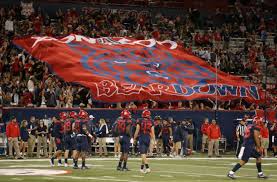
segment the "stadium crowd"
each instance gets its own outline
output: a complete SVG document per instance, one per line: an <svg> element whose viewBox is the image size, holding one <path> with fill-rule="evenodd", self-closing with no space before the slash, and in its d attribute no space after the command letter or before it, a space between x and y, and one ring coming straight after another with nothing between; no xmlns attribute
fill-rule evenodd
<svg viewBox="0 0 277 182"><path fill-rule="evenodd" d="M206 110L215 109L215 101L207 100L167 103L160 103L152 101L110 104L106 104L95 102L88 89L81 86L64 82L50 72L46 64L35 59L26 53L14 47L11 42L13 37L31 35L63 36L73 33L94 37L111 36L124 36L142 39L154 38L158 40L170 39L182 44L186 51L201 57L214 66L217 58L220 62L219 69L225 72L241 76L246 76L248 80L262 86L267 85L267 92L271 99L270 107L276 110L276 51L277 39L275 34L273 47L267 38L276 28L276 20L271 11L257 5L249 7L236 2L227 12L219 9L205 17L198 9L189 9L184 16L167 17L161 14L152 14L147 11L134 11L119 9L84 7L78 10L74 8L64 11L59 9L54 16L48 14L39 8L35 9L31 6L23 7L0 8L0 73L1 77L0 84L0 105L5 106L42 107L64 107L69 108L83 106L90 108L150 108L173 109ZM253 110L258 109L259 105L248 103L243 100L236 100L227 102L219 102L218 109L223 110ZM244 44L242 48L231 48L231 38L243 38ZM267 84L265 84L265 70L267 74Z"/></svg>

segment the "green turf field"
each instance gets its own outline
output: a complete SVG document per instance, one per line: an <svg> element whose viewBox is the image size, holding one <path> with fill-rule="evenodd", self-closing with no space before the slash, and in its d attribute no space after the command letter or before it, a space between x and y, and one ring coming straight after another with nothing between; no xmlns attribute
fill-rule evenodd
<svg viewBox="0 0 277 182"><path fill-rule="evenodd" d="M21 160L0 160L0 181L6 182L11 181L37 182L50 181L60 181L73 182L79 181L86 182L84 181L131 182L165 182L202 181L209 182L233 181L226 177L226 174L237 160L232 158L220 158L216 159L200 158L190 157L192 158L178 159L150 159L151 174L143 174L139 172L140 162L138 158L133 158L127 163L131 171L127 172L120 172L115 170L117 163L116 159L112 158L101 159L99 158L92 158L87 161L87 165L91 168L88 170L74 170L70 167L66 168L62 167L49 167L49 160L45 159ZM254 159L252 159L249 164L240 170L237 174L237 181L261 181L256 178L257 173ZM265 174L269 176L269 181L277 181L277 159L267 159L263 161L263 167ZM48 174L51 172L58 172L63 174Z"/></svg>

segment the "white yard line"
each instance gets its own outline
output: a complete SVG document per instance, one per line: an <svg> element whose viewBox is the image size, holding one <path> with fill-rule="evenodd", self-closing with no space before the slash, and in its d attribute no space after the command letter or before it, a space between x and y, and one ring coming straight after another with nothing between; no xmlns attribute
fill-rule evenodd
<svg viewBox="0 0 277 182"><path fill-rule="evenodd" d="M144 176L138 175L132 175L132 177L139 178L144 178Z"/></svg>
<svg viewBox="0 0 277 182"><path fill-rule="evenodd" d="M18 181L22 181L24 179L20 178L11 178L11 180Z"/></svg>
<svg viewBox="0 0 277 182"><path fill-rule="evenodd" d="M103 176L103 178L114 179L117 177L111 176Z"/></svg>
<svg viewBox="0 0 277 182"><path fill-rule="evenodd" d="M162 177L173 178L173 176L171 175L160 175L160 177Z"/></svg>

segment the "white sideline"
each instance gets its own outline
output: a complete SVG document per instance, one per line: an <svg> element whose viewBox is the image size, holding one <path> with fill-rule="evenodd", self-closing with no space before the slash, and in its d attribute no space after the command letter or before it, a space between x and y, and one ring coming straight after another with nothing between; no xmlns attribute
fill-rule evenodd
<svg viewBox="0 0 277 182"><path fill-rule="evenodd" d="M156 161L169 160L175 161L184 160L238 160L237 158L231 157L213 158L199 157L195 157L189 158L189 157L187 158L147 158L150 160L154 160L152 161L158 160ZM21 160L11 159L0 159L0 162L20 162L37 161L48 161L51 159L25 159ZM118 161L118 158L88 158L85 160L92 161ZM277 161L277 158L264 158L261 160L270 161ZM140 158L130 158L127 160L132 161L139 161L142 159Z"/></svg>

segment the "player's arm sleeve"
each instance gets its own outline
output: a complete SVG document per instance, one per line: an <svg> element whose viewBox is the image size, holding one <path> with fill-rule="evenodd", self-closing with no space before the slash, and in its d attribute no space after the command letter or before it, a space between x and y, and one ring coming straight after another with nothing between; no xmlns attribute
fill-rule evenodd
<svg viewBox="0 0 277 182"><path fill-rule="evenodd" d="M140 128L140 126L141 125L137 124L135 133L134 137L135 141L137 139Z"/></svg>
<svg viewBox="0 0 277 182"><path fill-rule="evenodd" d="M152 126L151 129L151 133L152 139L156 140L155 139L155 137L154 126Z"/></svg>
<svg viewBox="0 0 277 182"><path fill-rule="evenodd" d="M172 129L171 127L169 128L170 136L174 135L173 134ZM154 126L151 127L154 128Z"/></svg>
<svg viewBox="0 0 277 182"><path fill-rule="evenodd" d="M257 148L261 147L261 142L259 137L260 135L260 131L256 129L254 129L254 138L256 145L256 147L259 147Z"/></svg>

